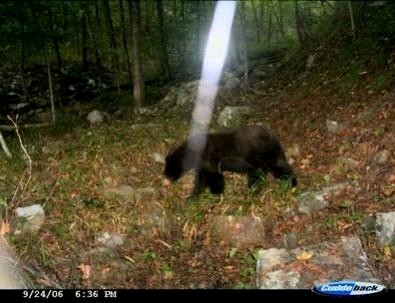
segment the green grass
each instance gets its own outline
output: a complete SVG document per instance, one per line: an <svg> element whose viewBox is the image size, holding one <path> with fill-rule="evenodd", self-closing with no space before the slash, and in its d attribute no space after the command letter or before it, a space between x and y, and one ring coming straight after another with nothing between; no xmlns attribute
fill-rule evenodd
<svg viewBox="0 0 395 303"><path fill-rule="evenodd" d="M337 230L339 221L343 221L347 223L356 224L361 224L363 219L363 214L357 212L353 213L347 214L342 213L330 214L322 221L321 226L326 229L329 230Z"/></svg>
<svg viewBox="0 0 395 303"><path fill-rule="evenodd" d="M386 89L390 87L393 85L395 76L395 74L393 70L384 70L384 71L375 77L370 84L371 89L375 90L373 91L378 91L382 89Z"/></svg>

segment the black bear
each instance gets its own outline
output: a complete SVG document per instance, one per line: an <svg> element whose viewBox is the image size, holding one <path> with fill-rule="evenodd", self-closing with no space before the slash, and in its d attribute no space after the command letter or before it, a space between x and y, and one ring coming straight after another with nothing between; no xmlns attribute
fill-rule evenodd
<svg viewBox="0 0 395 303"><path fill-rule="evenodd" d="M198 195L208 186L212 194L222 194L225 186L224 177L222 172L227 171L248 175L248 186L251 187L259 181L259 175L270 173L276 178L281 179L290 179L292 186L297 186L297 180L293 170L287 161L282 147L277 137L261 126L257 125L252 125L223 132L213 133L207 134L205 147L201 156L201 161L194 160L186 163L184 159L188 150L189 155L194 154L194 150L189 150L187 141L185 141L167 155L165 165L164 173L170 180L175 181L182 177L186 172L192 169L196 171L193 196ZM198 139L196 136L204 136L202 135L197 135L191 140Z"/></svg>

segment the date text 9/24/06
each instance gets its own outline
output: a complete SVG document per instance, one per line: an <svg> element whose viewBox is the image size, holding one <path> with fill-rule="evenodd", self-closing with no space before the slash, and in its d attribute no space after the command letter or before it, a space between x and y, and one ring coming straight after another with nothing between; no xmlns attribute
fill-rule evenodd
<svg viewBox="0 0 395 303"><path fill-rule="evenodd" d="M54 299L62 299L85 298L117 298L118 294L117 295L117 290L97 290L81 289L77 290L67 289L66 290L60 289L26 289L22 291L22 298L25 299L49 299L47 300Z"/></svg>

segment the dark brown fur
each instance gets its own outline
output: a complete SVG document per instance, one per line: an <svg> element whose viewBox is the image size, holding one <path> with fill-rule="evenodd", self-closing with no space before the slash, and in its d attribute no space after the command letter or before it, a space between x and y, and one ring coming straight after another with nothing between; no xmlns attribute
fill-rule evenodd
<svg viewBox="0 0 395 303"><path fill-rule="evenodd" d="M264 173L271 173L275 178L282 179L291 179L292 186L297 186L297 181L292 168L287 161L282 147L277 137L269 132L264 128L258 125L254 125L231 130L224 132L212 133L208 134L205 148L202 154L200 165L196 160L183 167L183 163L187 149L187 142L186 140L167 156L164 174L170 179L174 181L182 177L185 173L191 169L195 169L196 173L195 186L193 194L195 195L201 192L208 186L213 194L219 194L223 193L225 185L222 171L231 171L248 175L248 186L251 187L259 181L259 174ZM194 151L190 151L193 155Z"/></svg>

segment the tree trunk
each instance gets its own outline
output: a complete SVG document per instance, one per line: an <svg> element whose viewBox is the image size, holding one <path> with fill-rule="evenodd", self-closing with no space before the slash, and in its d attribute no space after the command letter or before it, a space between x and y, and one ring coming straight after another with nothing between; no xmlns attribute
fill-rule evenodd
<svg viewBox="0 0 395 303"><path fill-rule="evenodd" d="M283 21L284 17L284 13L282 4L284 4L280 1L278 1L278 20L279 30L281 37L284 37L285 35L284 23Z"/></svg>
<svg viewBox="0 0 395 303"><path fill-rule="evenodd" d="M19 31L20 37L20 71L22 82L22 86L23 92L24 102L28 104L29 100L26 82L25 67L25 52L24 31L24 25L25 27L24 20L24 15L23 17L20 11L19 12L18 19L20 27L20 33Z"/></svg>
<svg viewBox="0 0 395 303"><path fill-rule="evenodd" d="M255 25L256 31L256 41L259 42L261 38L260 24L258 18L258 14L256 5L254 0L252 1L251 2L253 14L253 17Z"/></svg>
<svg viewBox="0 0 395 303"><path fill-rule="evenodd" d="M350 16L351 27L351 31L353 39L354 41L355 37L355 24L353 10L352 3L351 1L347 1L348 5L348 8Z"/></svg>
<svg viewBox="0 0 395 303"><path fill-rule="evenodd" d="M172 14L175 21L175 24L178 24L179 23L178 16L178 10L177 1L175 0L173 2L172 10Z"/></svg>
<svg viewBox="0 0 395 303"><path fill-rule="evenodd" d="M187 44L185 34L185 25L186 27L185 20L185 2L181 0L180 15L181 21L180 19L181 24L182 25L178 27L181 29L180 36L181 34L181 51L180 64L183 68L185 65L185 53L187 49Z"/></svg>
<svg viewBox="0 0 395 303"><path fill-rule="evenodd" d="M141 29L144 33L145 34L149 34L151 33L150 29L151 13L151 7L153 6L151 1L145 1L141 2L144 3L144 9L143 11L145 12L143 20L145 21L141 27Z"/></svg>
<svg viewBox="0 0 395 303"><path fill-rule="evenodd" d="M307 26L307 22L305 19L305 15L301 7L299 7L298 1L294 1L295 17L296 22L296 26L298 37L300 43L304 43L308 41L309 37Z"/></svg>
<svg viewBox="0 0 395 303"><path fill-rule="evenodd" d="M50 6L48 6L48 15L49 27L52 41L56 57L58 70L61 70L62 66L62 61L60 49L58 40L56 34L54 30L53 21L53 16L52 11Z"/></svg>
<svg viewBox="0 0 395 303"><path fill-rule="evenodd" d="M162 73L165 79L170 79L171 76L169 64L167 48L167 40L165 36L164 23L164 15L162 3L162 0L156 0L156 5L158 21L158 26L160 41L160 48L159 53Z"/></svg>
<svg viewBox="0 0 395 303"><path fill-rule="evenodd" d="M107 0L102 0L103 6L104 16L105 16L107 32L110 43L110 46L112 54L112 66L114 70L115 68L115 80L118 93L120 93L120 78L119 80L120 73L120 69L119 60L117 52L117 43L116 41L114 28L110 10L109 1Z"/></svg>
<svg viewBox="0 0 395 303"><path fill-rule="evenodd" d="M55 107L53 89L52 76L50 59L49 58L48 49L46 43L44 43L44 52L45 60L47 68L48 81L49 89L49 94L51 107L52 119L53 123L57 122L56 121Z"/></svg>
<svg viewBox="0 0 395 303"><path fill-rule="evenodd" d="M88 65L88 49L87 42L88 38L87 27L86 12L83 10L81 13L81 39L82 59L82 65L85 69Z"/></svg>
<svg viewBox="0 0 395 303"><path fill-rule="evenodd" d="M259 23L257 8L255 4L255 0L251 1L252 12L253 18L254 16L255 29L256 37L255 39L258 43L261 39L261 25Z"/></svg>
<svg viewBox="0 0 395 303"><path fill-rule="evenodd" d="M102 28L100 16L99 11L99 0L96 0L95 3L95 20L97 28L96 32L97 34L95 40L94 38L95 56L95 60L98 65L101 66L102 61L101 60L100 49L100 45L99 41L102 41L102 35L101 37L102 29L101 31ZM92 27L92 34L94 31L94 27Z"/></svg>
<svg viewBox="0 0 395 303"><path fill-rule="evenodd" d="M119 0L120 13L122 32L122 37L123 47L125 55L125 59L127 64L128 76L131 89L132 92L132 86L131 84L133 80L132 76L132 72L130 59L128 46L126 32L125 15L124 13L123 0Z"/></svg>
<svg viewBox="0 0 395 303"><path fill-rule="evenodd" d="M95 25L95 21L93 19L92 13L90 9L86 10L86 15L88 27L88 36L91 37L91 40L93 44L95 62L96 66L101 66L100 49L99 44L99 40L101 40L100 33L100 28L96 23L96 27ZM95 3L95 12L96 10L96 4L98 3Z"/></svg>
<svg viewBox="0 0 395 303"><path fill-rule="evenodd" d="M62 2L62 27L65 32L67 30L69 25L68 18L69 17L68 4L64 2Z"/></svg>
<svg viewBox="0 0 395 303"><path fill-rule="evenodd" d="M264 32L265 32L263 27L265 26L264 17L265 19L265 2L263 1L259 1L259 16L260 20L259 25L260 23L260 29L262 33L262 36L264 36Z"/></svg>
<svg viewBox="0 0 395 303"><path fill-rule="evenodd" d="M200 35L201 21L200 2L198 1L195 2L196 16L196 58L196 62L200 67L201 63L201 39Z"/></svg>
<svg viewBox="0 0 395 303"><path fill-rule="evenodd" d="M128 0L130 12L132 32L132 52L133 84L133 95L135 103L137 107L144 105L145 98L144 89L144 85L141 65L139 45L140 41L139 33L140 33L140 0Z"/></svg>
<svg viewBox="0 0 395 303"><path fill-rule="evenodd" d="M247 26L246 21L246 8L245 3L243 0L241 3L240 1L241 9L241 14L240 18L241 28L241 34L243 46L243 51L244 71L244 77L245 87L248 87L248 45L246 29Z"/></svg>
<svg viewBox="0 0 395 303"><path fill-rule="evenodd" d="M266 8L267 24L267 33L266 40L269 45L270 45L272 40L273 34L273 15L272 8L274 8L270 5L270 8L269 5L270 3L268 3Z"/></svg>

